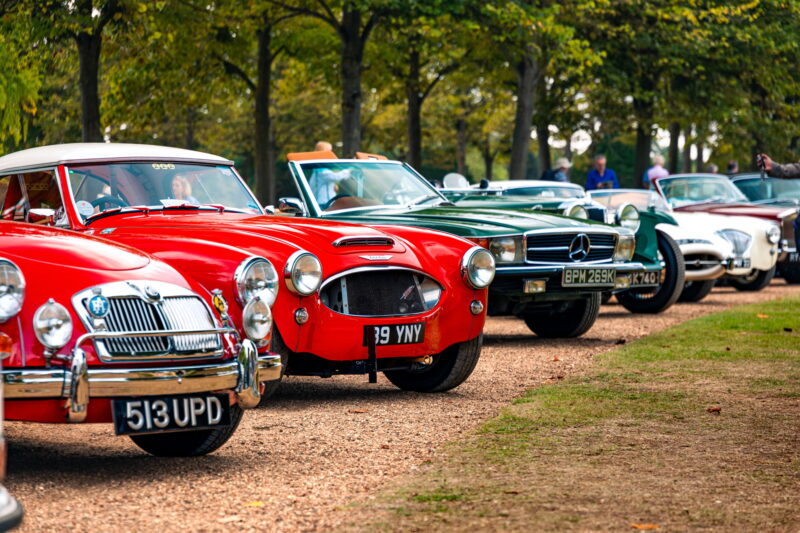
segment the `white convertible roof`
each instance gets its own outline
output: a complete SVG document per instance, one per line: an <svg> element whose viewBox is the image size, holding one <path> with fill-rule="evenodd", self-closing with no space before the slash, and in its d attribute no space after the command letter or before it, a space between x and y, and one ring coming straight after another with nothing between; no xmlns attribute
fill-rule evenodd
<svg viewBox="0 0 800 533"><path fill-rule="evenodd" d="M233 165L232 161L214 155L196 151L155 145L112 143L74 143L39 147L23 150L0 157L0 174L27 169L50 167L60 164L73 164L93 162L130 161L152 161L189 162L220 165Z"/></svg>

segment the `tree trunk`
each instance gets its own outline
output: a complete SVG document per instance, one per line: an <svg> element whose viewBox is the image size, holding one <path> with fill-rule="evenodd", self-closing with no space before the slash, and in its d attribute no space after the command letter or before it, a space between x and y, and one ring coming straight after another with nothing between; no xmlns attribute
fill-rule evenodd
<svg viewBox="0 0 800 533"><path fill-rule="evenodd" d="M467 122L465 116L461 115L456 122L457 148L456 160L457 158L457 172L465 177L467 173L466 160L466 156L468 140Z"/></svg>
<svg viewBox="0 0 800 533"><path fill-rule="evenodd" d="M422 97L420 85L420 55L413 42L409 53L408 72L405 84L405 88L407 101L407 134L408 150L407 159L410 165L415 168L421 168L421 117Z"/></svg>
<svg viewBox="0 0 800 533"><path fill-rule="evenodd" d="M636 128L636 138L634 168L634 178L641 184L644 173L648 168L650 164L650 153L652 146L652 126L653 106L652 102L634 99L633 105L637 123Z"/></svg>
<svg viewBox="0 0 800 533"><path fill-rule="evenodd" d="M538 147L538 157L540 170L540 174L549 169L552 168L552 156L549 144L550 133L548 125L541 124L537 124L536 128Z"/></svg>
<svg viewBox="0 0 800 533"><path fill-rule="evenodd" d="M689 124L686 129L684 133L684 142L682 158L682 172L688 173L692 171L691 153L692 135L693 126Z"/></svg>
<svg viewBox="0 0 800 533"><path fill-rule="evenodd" d="M82 141L87 142L100 142L104 140L101 132L100 113L100 104L98 84L100 55L102 39L102 30L91 33L83 31L76 36L79 59L79 81L81 97L81 113Z"/></svg>
<svg viewBox="0 0 800 533"><path fill-rule="evenodd" d="M187 110L186 123L186 136L184 144L186 149L193 150L197 149L195 138L196 112L194 108L190 108Z"/></svg>
<svg viewBox="0 0 800 533"><path fill-rule="evenodd" d="M696 148L695 167L697 172L706 172L703 151L704 153L704 143L702 139L698 138L696 144Z"/></svg>
<svg viewBox="0 0 800 533"><path fill-rule="evenodd" d="M531 136L531 129L534 106L534 91L537 74L535 59L530 51L518 62L516 70L517 75L516 92L517 99L509 167L509 179L525 179L527 162L529 155Z"/></svg>
<svg viewBox="0 0 800 533"><path fill-rule="evenodd" d="M667 169L671 175L678 172L679 154L679 141L681 128L679 122L671 122L669 125L670 142L668 152L668 165Z"/></svg>
<svg viewBox="0 0 800 533"><path fill-rule="evenodd" d="M254 112L255 116L255 148L254 146L255 193L260 202L265 205L275 203L275 166L271 152L273 147L270 108L272 63L273 59L271 47L272 25L267 23L257 33L258 42L257 75Z"/></svg>
<svg viewBox="0 0 800 533"><path fill-rule="evenodd" d="M493 152L491 144L491 138L487 132L481 151L484 163L485 175L485 179L491 181L493 178L493 165L495 157L495 152Z"/></svg>
<svg viewBox="0 0 800 533"><path fill-rule="evenodd" d="M361 80L364 44L361 38L361 12L349 3L345 3L340 33L342 40L340 73L342 78L342 131L343 153L344 157L351 157L360 150L361 134L361 109L362 101Z"/></svg>
<svg viewBox="0 0 800 533"><path fill-rule="evenodd" d="M568 160L572 161L573 157L572 146L571 137L572 139L572 133L565 134L565 142L564 155Z"/></svg>
<svg viewBox="0 0 800 533"><path fill-rule="evenodd" d="M549 113L549 109L545 109L544 103L547 101L547 90L546 81L543 76L539 76L535 84L534 95L534 107L537 112L536 126L538 149L538 162L539 166L537 178L546 170L552 168L552 156L549 143L550 135L549 124L550 126ZM568 155L566 156L569 160L572 158Z"/></svg>

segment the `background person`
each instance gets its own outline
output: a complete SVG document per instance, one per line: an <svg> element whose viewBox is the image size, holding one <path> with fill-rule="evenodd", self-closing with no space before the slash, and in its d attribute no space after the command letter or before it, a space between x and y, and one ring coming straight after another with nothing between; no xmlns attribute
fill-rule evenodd
<svg viewBox="0 0 800 533"><path fill-rule="evenodd" d="M734 174L739 172L739 168L738 163L736 160L729 160L727 164L727 168L726 173L730 175L730 174Z"/></svg>
<svg viewBox="0 0 800 533"><path fill-rule="evenodd" d="M177 200L182 200L189 204L198 205L200 202L192 196L192 190L191 185L187 179L179 174L173 177L171 184L171 190L173 198Z"/></svg>
<svg viewBox="0 0 800 533"><path fill-rule="evenodd" d="M351 173L347 170L342 170L337 172L329 169L315 169L312 173L308 180L310 186L318 204L324 209L338 193L337 185L340 181L349 177ZM332 144L326 141L317 141L314 151L328 151L332 152Z"/></svg>
<svg viewBox="0 0 800 533"><path fill-rule="evenodd" d="M662 177L668 176L669 172L663 166L665 162L664 157L659 154L652 157L653 166L646 171L643 183L647 188L653 188L653 181Z"/></svg>
<svg viewBox="0 0 800 533"><path fill-rule="evenodd" d="M607 161L606 156L602 154L598 154L594 159L594 168L588 172L585 188L587 190L604 189L619 188L619 183L616 174L613 170L606 167Z"/></svg>
<svg viewBox="0 0 800 533"><path fill-rule="evenodd" d="M569 177L569 170L572 165L568 159L564 157L556 159L556 164L551 172L552 176L552 180L562 182L570 182Z"/></svg>
<svg viewBox="0 0 800 533"><path fill-rule="evenodd" d="M763 168L770 177L785 179L796 179L800 178L800 163L779 164L774 162L767 154L762 153L757 156L757 165L759 168Z"/></svg>

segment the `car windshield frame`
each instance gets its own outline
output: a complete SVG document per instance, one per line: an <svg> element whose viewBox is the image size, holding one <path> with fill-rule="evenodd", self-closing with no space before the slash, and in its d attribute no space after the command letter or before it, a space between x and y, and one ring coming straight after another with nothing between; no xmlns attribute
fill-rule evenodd
<svg viewBox="0 0 800 533"><path fill-rule="evenodd" d="M63 164L66 188L65 200L70 202L81 224L87 225L96 220L108 216L122 213L177 210L211 210L250 214L255 216L264 214L263 208L245 182L232 165L216 164L187 161L174 162L163 160L143 161L139 160L129 161L116 160L112 161L81 162ZM217 169L217 175L229 180L233 179L240 190L234 192L246 206L231 205L224 202L206 202L193 197L194 193L201 197L211 195L208 184L203 182L201 178L215 175L211 169ZM128 196L132 193L131 189L138 187L142 189L139 194L152 194L149 202L130 202L125 193L116 185L118 191L112 191L112 174L122 171L126 173ZM101 190L92 201L100 200L101 195L111 197L124 201L127 205L111 205L103 209L94 207L88 199L93 194L87 191L88 197L81 198L81 189L91 183L87 179L95 180L94 187L100 186ZM188 197L181 199L168 197L158 199L159 204L151 203L154 197L163 196L166 191L166 180L170 180L173 186L176 181L193 183ZM153 172L164 172L163 177L159 175L162 194L156 196L154 174L150 175L143 172L137 176L131 171L134 166ZM120 169L109 168L105 177L92 172L99 167L116 167ZM111 199L107 204L116 204L116 200ZM142 176L150 178L146 185ZM93 209L94 213L88 214L89 206ZM187 179L186 174L195 174ZM80 183L74 183L76 178Z"/></svg>
<svg viewBox="0 0 800 533"><path fill-rule="evenodd" d="M316 217L332 217L363 211L409 209L423 206L438 205L451 202L443 195L425 178L405 163L396 161L353 159L320 159L318 160L290 161L290 169L297 188L309 212ZM348 176L338 177L339 181L344 181L351 177L358 187L358 174L352 176L352 169L360 169L362 179L361 190L363 191L367 182L363 178L365 169L378 167L382 172L398 170L401 175L408 175L416 186L416 191L420 193L407 201L389 204L381 203L340 208L332 210L324 210L312 190L310 180L312 171L321 169L336 172L351 171ZM364 196L351 195L363 199L368 199ZM385 192L392 193L393 187ZM408 191L404 188L401 192ZM374 197L369 200L374 201Z"/></svg>
<svg viewBox="0 0 800 533"><path fill-rule="evenodd" d="M698 174L696 175L677 175L660 178L656 180L656 187L659 193L665 201L669 204L671 208L676 208L689 205L694 205L710 203L751 203L748 199L730 180L727 176L716 175L712 174ZM722 188L733 194L730 196L722 196L715 200L718 196L690 197L685 198L669 197L665 191L665 185L675 183L681 180L686 182L686 192L689 192L689 182L699 182L704 181L708 183L721 184Z"/></svg>

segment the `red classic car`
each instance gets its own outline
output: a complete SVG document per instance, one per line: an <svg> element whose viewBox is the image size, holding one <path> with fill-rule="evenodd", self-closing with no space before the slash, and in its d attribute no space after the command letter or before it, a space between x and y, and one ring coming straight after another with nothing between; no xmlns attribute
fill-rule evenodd
<svg viewBox="0 0 800 533"><path fill-rule="evenodd" d="M479 358L488 286L495 272L491 254L465 240L447 234L404 227L367 227L330 221L306 220L264 215L264 211L234 169L231 161L204 153L156 146L115 144L73 144L30 149L0 158L0 190L5 186L9 192L0 197L4 218L43 223L99 235L148 251L186 272L207 288L220 286L219 279L233 264L221 264L222 254L231 249L265 257L278 267L285 289L279 290L278 276L268 268L237 272L237 285L229 300L236 305L244 293L262 293L275 300L273 350L283 355L287 374L328 376L341 373L367 373L374 383L377 372L383 372L391 382L406 390L441 391L455 387L468 377Z"/></svg>
<svg viewBox="0 0 800 533"><path fill-rule="evenodd" d="M795 225L800 211L799 207L774 206L753 204L726 176L714 174L677 174L655 180L655 188L676 212L701 212L731 216L748 216L773 221L778 226L768 234L769 241L778 248L777 265L768 271L754 270L749 277L749 281L734 284L737 288L745 290L758 289L769 283L777 270L791 283L800 283L800 255L797 250L795 236Z"/></svg>
<svg viewBox="0 0 800 533"><path fill-rule="evenodd" d="M116 433L128 435L140 448L157 455L189 456L210 453L225 443L234 431L245 409L257 406L260 400L260 383L280 378L280 356L270 353L258 354L252 340L239 338L229 325L230 317L218 318L200 294L212 295L168 265L137 250L107 241L58 229L0 221L0 351L8 355L2 372L7 419L49 423L78 422L113 422ZM247 330L251 338L268 338L272 324L269 305L255 297L246 307L244 319L258 325ZM214 294L215 306L224 310L224 301Z"/></svg>

